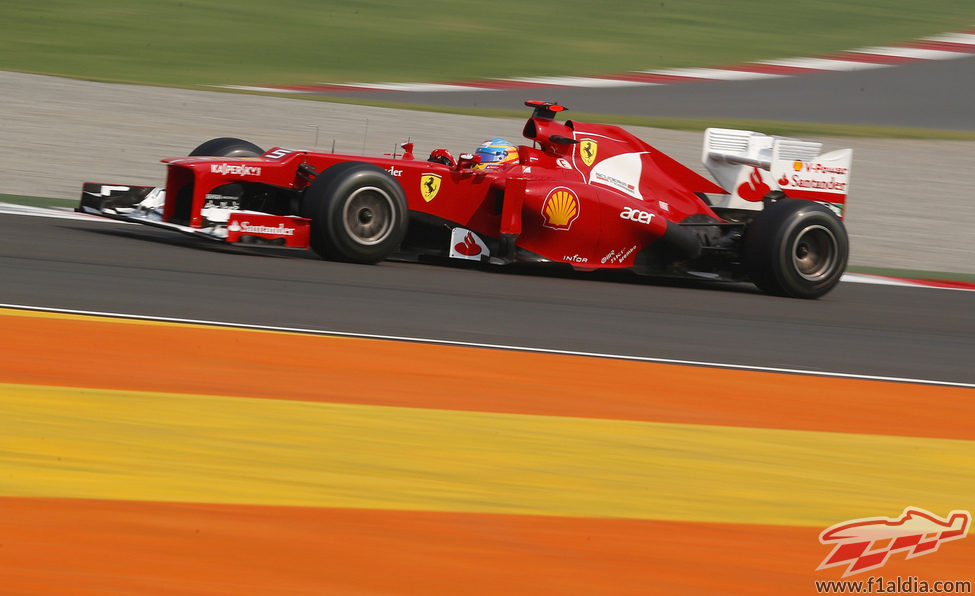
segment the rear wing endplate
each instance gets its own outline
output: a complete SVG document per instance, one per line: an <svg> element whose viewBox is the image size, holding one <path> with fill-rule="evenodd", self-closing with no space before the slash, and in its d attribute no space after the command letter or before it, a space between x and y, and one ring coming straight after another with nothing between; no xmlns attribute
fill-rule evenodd
<svg viewBox="0 0 975 596"><path fill-rule="evenodd" d="M761 209L765 195L773 191L781 191L788 197L822 202L843 218L850 181L852 149L843 149L821 154L822 143L769 135L752 131L718 128L706 129L702 158L704 165L728 194L712 200L716 207L757 210Z"/></svg>

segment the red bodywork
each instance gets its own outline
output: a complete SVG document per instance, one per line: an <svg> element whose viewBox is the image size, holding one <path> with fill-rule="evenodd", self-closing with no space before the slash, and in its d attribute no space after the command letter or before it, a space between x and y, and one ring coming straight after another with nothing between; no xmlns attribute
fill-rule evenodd
<svg viewBox="0 0 975 596"><path fill-rule="evenodd" d="M519 160L497 169L473 169L476 161L462 157L454 166L414 158L411 145L404 145L405 154L397 157L373 157L301 151L276 147L255 158L194 157L169 159L163 220L199 229L205 222L201 212L212 189L231 183L256 183L299 192L318 174L339 163L353 161L373 164L389 172L405 192L410 212L430 215L489 238L516 237L516 247L552 261L568 262L579 268L618 268L631 266L640 251L663 236L670 222L681 222L694 215L722 221L696 193L725 193L723 189L617 126L555 121L543 108L528 120L523 133L535 146L519 146ZM270 215L261 229L272 229L277 225L307 227L307 221L294 215ZM177 197L187 193L192 182L192 203L178 207ZM307 238L307 234L287 233L286 244L293 247L296 237Z"/></svg>

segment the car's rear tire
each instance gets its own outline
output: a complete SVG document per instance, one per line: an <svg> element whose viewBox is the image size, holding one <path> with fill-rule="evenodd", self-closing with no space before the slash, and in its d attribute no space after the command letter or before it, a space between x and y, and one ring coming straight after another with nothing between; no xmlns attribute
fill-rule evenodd
<svg viewBox="0 0 975 596"><path fill-rule="evenodd" d="M749 277L758 287L771 294L810 299L819 298L833 289L840 280L847 263L849 251L849 239L844 226L837 216L825 206L811 201L792 199L783 199L769 204L746 229L742 257Z"/></svg>
<svg viewBox="0 0 975 596"><path fill-rule="evenodd" d="M386 258L399 247L407 231L408 219L408 207L405 195L400 185L387 171L374 165L360 162L346 162L327 169L312 182L306 190L301 207L301 215L311 219L311 248L324 259L373 264Z"/></svg>
<svg viewBox="0 0 975 596"><path fill-rule="evenodd" d="M209 140L203 143L190 152L189 156L241 157L254 157L261 156L265 151L258 146L245 140L229 137L222 137Z"/></svg>

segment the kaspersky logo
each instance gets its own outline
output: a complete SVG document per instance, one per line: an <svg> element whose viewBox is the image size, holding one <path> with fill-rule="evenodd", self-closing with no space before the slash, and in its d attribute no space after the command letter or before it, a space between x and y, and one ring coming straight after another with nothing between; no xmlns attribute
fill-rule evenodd
<svg viewBox="0 0 975 596"><path fill-rule="evenodd" d="M542 207L542 214L544 218L544 227L560 230L568 230L579 215L580 211L579 200L572 191L564 187L558 187L551 190L545 200Z"/></svg>
<svg viewBox="0 0 975 596"><path fill-rule="evenodd" d="M925 510L908 506L898 518L881 517L854 519L831 526L822 532L819 537L820 544L835 545L833 549L816 570L846 565L845 577L884 566L893 553L906 552L905 558L909 559L936 552L942 543L965 538L971 523L971 515L968 511L952 510L945 519Z"/></svg>
<svg viewBox="0 0 975 596"><path fill-rule="evenodd" d="M211 164L210 169L211 173L217 173L222 175L253 176L260 176L261 172L261 168L247 165L238 165L223 163Z"/></svg>

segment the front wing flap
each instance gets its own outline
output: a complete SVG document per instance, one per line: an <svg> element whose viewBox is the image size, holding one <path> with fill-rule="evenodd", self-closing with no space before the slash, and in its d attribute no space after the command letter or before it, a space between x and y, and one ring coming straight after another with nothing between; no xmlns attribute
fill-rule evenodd
<svg viewBox="0 0 975 596"><path fill-rule="evenodd" d="M276 215L252 211L213 208L208 214L215 219L200 227L195 227L164 221L163 210L165 199L165 189L159 187L115 185L95 183L84 183L80 206L75 211L122 221L142 224L217 241L239 244L255 244L296 248L308 248L310 236L310 220L296 216Z"/></svg>

